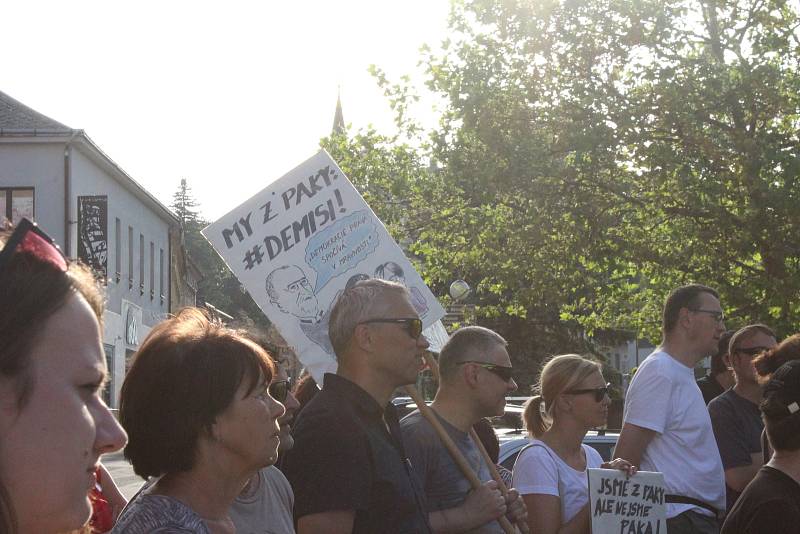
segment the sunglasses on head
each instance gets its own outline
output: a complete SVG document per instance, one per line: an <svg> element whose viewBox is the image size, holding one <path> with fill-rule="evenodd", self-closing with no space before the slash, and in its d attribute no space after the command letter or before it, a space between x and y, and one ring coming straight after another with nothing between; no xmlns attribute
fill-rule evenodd
<svg viewBox="0 0 800 534"><path fill-rule="evenodd" d="M418 318L377 318L363 321L359 324L384 323L396 323L404 325L409 335L414 339L418 339L422 333L423 327L422 320Z"/></svg>
<svg viewBox="0 0 800 534"><path fill-rule="evenodd" d="M269 394L277 401L283 403L288 396L289 391L291 385L289 380L277 380L270 383L268 387Z"/></svg>
<svg viewBox="0 0 800 534"><path fill-rule="evenodd" d="M464 361L458 363L459 365L468 364L476 365L483 368L499 377L502 381L509 382L513 377L513 367L509 366L508 367L491 364L485 362L473 361Z"/></svg>
<svg viewBox="0 0 800 534"><path fill-rule="evenodd" d="M0 271L6 266L15 252L22 252L32 255L37 259L53 266L64 272L69 269L65 255L54 241L36 224L24 217L18 224L0 253Z"/></svg>
<svg viewBox="0 0 800 534"><path fill-rule="evenodd" d="M583 389L576 389L565 391L565 393L570 394L579 394L594 393L594 400L597 402L601 402L609 392L611 385L609 382L604 387Z"/></svg>

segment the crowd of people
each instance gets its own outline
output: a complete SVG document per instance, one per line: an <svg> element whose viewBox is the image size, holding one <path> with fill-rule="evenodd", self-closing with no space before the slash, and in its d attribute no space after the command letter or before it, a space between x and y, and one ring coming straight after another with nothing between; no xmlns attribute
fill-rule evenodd
<svg viewBox="0 0 800 534"><path fill-rule="evenodd" d="M406 287L378 279L360 281L342 293L330 313L329 337L339 365L336 373L326 374L320 389L309 377L291 389L285 363L259 334L225 327L197 308L185 309L154 327L136 354L121 389L119 423L100 398L108 374L101 344L103 294L88 269L66 259L46 233L25 219L14 229L0 231L0 532L13 534L75 532L150 533L438 533L453 532L590 533L587 468L606 467L635 477L638 470L664 473L668 533L719 533L795 532L800 524L800 334L778 341L770 327L757 323L726 334L719 293L697 284L677 288L667 297L663 311L663 342L637 369L628 388L615 460L607 462L582 441L588 430L606 425L611 391L598 362L577 354L558 355L547 360L522 416L531 442L520 452L511 474L497 468L497 439L484 419L503 414L507 395L517 389L506 340L492 330L472 325L453 332L438 356L439 387L432 404L399 420L391 400L398 388L415 383L428 343ZM125 458L146 482L127 504L99 461L102 455L124 448ZM711 374L696 383L693 369L700 360L713 354ZM478 482L463 475L465 463ZM458 456L444 445L451 441Z"/></svg>

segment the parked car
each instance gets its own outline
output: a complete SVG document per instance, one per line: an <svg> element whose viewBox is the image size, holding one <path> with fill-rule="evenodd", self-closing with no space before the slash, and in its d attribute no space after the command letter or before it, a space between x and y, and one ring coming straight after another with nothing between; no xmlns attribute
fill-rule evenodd
<svg viewBox="0 0 800 534"><path fill-rule="evenodd" d="M596 450L605 461L609 461L612 459L614 450L619 436L618 432L590 431L583 440L583 443L590 446ZM514 463L518 455L524 447L530 443L530 439L526 437L512 437L505 433L506 439L501 439L499 458L499 464L510 470L513 469ZM500 437L500 431L497 436Z"/></svg>

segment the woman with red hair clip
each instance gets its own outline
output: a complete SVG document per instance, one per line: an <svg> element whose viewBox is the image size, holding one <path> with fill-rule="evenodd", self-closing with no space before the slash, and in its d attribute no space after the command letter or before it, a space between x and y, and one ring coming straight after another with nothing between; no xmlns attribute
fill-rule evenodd
<svg viewBox="0 0 800 534"><path fill-rule="evenodd" d="M90 519L91 507L87 492L94 486L94 473L101 455L123 448L127 436L102 400L101 393L107 381L106 362L101 342L103 295L90 271L84 266L68 261L50 237L30 220L22 219L14 231L9 228L0 231L0 437L0 532L49 534L82 528Z"/></svg>

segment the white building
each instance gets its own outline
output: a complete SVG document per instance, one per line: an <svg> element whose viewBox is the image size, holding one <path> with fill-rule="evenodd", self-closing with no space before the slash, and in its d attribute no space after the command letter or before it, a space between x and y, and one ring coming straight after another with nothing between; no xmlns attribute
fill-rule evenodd
<svg viewBox="0 0 800 534"><path fill-rule="evenodd" d="M623 391L626 391L631 377L631 371L639 366L649 354L653 352L655 348L650 342L640 339L629 339L615 346L604 346L600 347L600 351L604 354L609 365L619 371L622 376L622 381Z"/></svg>
<svg viewBox="0 0 800 534"><path fill-rule="evenodd" d="M182 305L193 304L193 281L183 274L192 270L181 249L179 219L116 164L81 130L72 129L33 110L0 91L0 220L3 216L15 222L24 216L36 221L62 248L69 258L79 258L91 266L106 282L107 297L103 341L111 377L107 398L109 405L116 406L123 377L130 358L151 328L173 309L173 299Z"/></svg>

